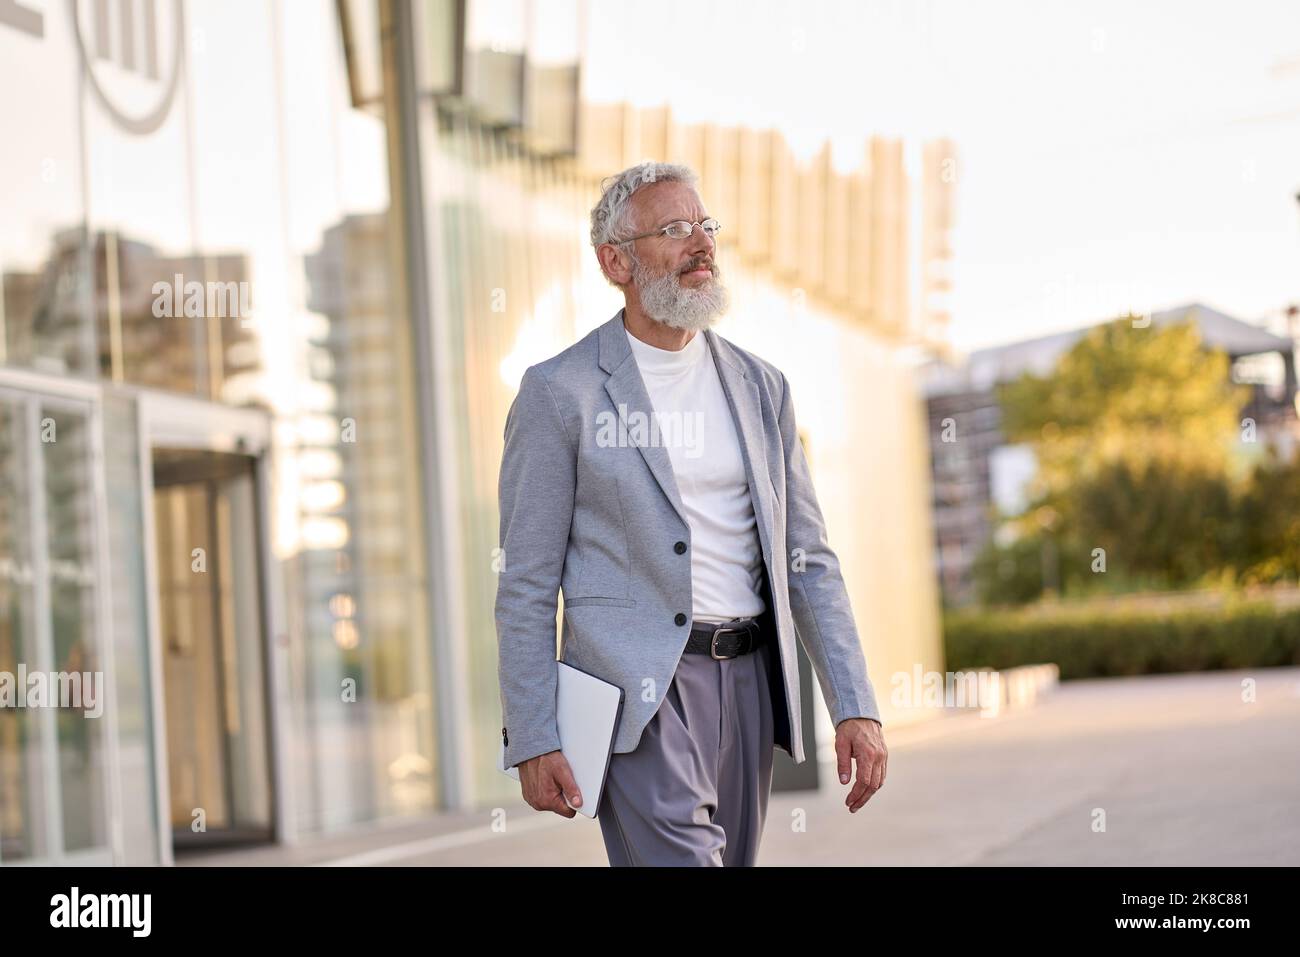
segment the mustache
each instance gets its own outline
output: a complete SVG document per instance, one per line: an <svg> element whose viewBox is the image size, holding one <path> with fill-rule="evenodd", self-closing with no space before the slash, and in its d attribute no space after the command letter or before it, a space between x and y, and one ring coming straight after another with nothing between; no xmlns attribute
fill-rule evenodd
<svg viewBox="0 0 1300 957"><path fill-rule="evenodd" d="M680 276L698 269L707 268L715 276L718 271L716 264L710 260L693 260L679 271Z"/></svg>

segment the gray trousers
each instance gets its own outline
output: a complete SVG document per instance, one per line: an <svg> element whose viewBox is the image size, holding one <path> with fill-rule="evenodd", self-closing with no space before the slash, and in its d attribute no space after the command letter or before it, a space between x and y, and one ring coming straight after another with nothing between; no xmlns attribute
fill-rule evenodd
<svg viewBox="0 0 1300 957"><path fill-rule="evenodd" d="M774 646L766 644L753 652L728 660L715 660L707 654L683 653L664 699L632 752L613 754L597 815L611 866L752 866L756 862L771 786L774 744L772 703L768 677Z"/></svg>

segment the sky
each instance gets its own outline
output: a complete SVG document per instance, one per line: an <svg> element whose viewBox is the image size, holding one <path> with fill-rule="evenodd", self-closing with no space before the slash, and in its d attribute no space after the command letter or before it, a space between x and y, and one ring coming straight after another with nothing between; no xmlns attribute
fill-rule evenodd
<svg viewBox="0 0 1300 957"><path fill-rule="evenodd" d="M904 137L914 161L923 138L946 135L958 145L952 342L964 351L1076 327L1128 310L1143 312L1199 301L1254 324L1275 320L1300 297L1300 2L1052 2L1048 0L864 0L664 0L651 6L628 0L588 0L584 95L596 101L669 102L682 120L780 128L804 156L830 138L837 166L852 168L872 133Z"/></svg>

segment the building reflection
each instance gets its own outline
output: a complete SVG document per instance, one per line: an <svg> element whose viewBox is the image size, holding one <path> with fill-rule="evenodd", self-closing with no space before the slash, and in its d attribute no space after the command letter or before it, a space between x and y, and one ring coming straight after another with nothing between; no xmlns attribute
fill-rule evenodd
<svg viewBox="0 0 1300 957"><path fill-rule="evenodd" d="M87 239L83 231L71 226L53 234L52 250L39 271L6 270L3 275L5 356L8 362L56 374L97 375L105 379L217 399L225 398L227 383L259 370L251 317L241 315L238 290L250 287L247 263L242 255L165 256L146 242L113 232L98 231ZM171 292L191 282L202 285L202 317L186 315L187 299Z"/></svg>

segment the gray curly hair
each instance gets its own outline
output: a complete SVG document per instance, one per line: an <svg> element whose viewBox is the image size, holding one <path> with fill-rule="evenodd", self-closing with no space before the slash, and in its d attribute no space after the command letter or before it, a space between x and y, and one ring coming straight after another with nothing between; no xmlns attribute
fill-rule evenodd
<svg viewBox="0 0 1300 957"><path fill-rule="evenodd" d="M683 164L645 161L602 180L602 195L590 213L591 223L590 237L594 249L604 243L613 242L632 233L630 200L633 194L642 187L658 182L680 182L698 189L699 177L691 168Z"/></svg>

